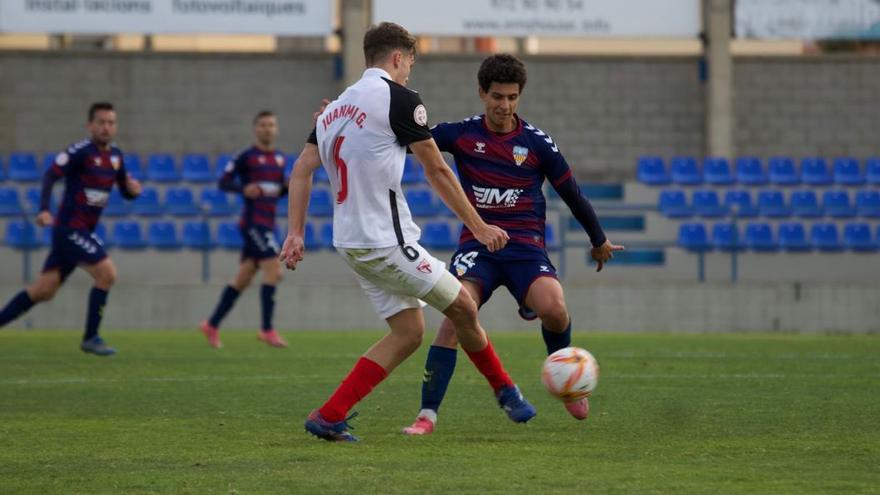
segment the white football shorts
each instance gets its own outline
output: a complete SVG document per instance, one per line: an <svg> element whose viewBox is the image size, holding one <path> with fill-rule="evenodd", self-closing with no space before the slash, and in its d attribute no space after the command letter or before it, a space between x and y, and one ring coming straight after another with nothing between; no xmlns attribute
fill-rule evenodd
<svg viewBox="0 0 880 495"><path fill-rule="evenodd" d="M455 300L461 289L461 283L446 270L445 263L437 259L421 246L416 244L383 248L337 248L349 266L355 271L358 281L381 318L386 319L406 309L423 307L427 304L442 312Z"/></svg>

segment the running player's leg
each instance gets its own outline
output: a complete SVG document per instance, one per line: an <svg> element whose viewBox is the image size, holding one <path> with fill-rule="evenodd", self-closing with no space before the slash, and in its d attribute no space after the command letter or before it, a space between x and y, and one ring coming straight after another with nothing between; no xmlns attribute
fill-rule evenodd
<svg viewBox="0 0 880 495"><path fill-rule="evenodd" d="M261 323L261 330L258 334L259 339L271 346L280 348L287 347L287 342L274 330L273 321L276 288L282 277L280 264L276 254L269 258L264 258L259 261L259 268L263 273L263 280L260 291L261 311L262 320Z"/></svg>
<svg viewBox="0 0 880 495"><path fill-rule="evenodd" d="M14 296L0 312L0 328L6 325L31 309L35 304L48 301L52 299L62 283L61 273L58 268L42 272L37 279L25 289Z"/></svg>
<svg viewBox="0 0 880 495"><path fill-rule="evenodd" d="M83 269L89 273L94 280L94 285L89 294L86 321L81 347L83 351L105 356L115 354L115 349L107 346L99 336L99 329L109 292L117 277L117 270L111 259L105 256L102 260L92 264L83 264Z"/></svg>
<svg viewBox="0 0 880 495"><path fill-rule="evenodd" d="M242 258L238 271L232 281L223 290L219 300L211 316L200 323L200 329L209 341L209 345L215 348L221 348L222 344L219 339L219 325L234 305L240 295L249 285L257 270L257 266L253 259L249 258Z"/></svg>

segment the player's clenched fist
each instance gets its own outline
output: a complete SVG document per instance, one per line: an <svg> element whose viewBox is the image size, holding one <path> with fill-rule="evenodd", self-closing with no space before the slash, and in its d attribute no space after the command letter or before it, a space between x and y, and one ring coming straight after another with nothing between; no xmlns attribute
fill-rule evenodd
<svg viewBox="0 0 880 495"><path fill-rule="evenodd" d="M52 214L48 211L41 211L36 218L36 222L38 226L43 227L49 226L53 224L53 219Z"/></svg>
<svg viewBox="0 0 880 495"><path fill-rule="evenodd" d="M296 264L304 258L304 241L302 237L290 235L285 239L279 258L280 262L284 264L287 269L292 270L296 270Z"/></svg>
<svg viewBox="0 0 880 495"><path fill-rule="evenodd" d="M475 236L478 241L485 245L490 252L494 252L503 249L506 245L509 239L509 237L506 231L494 225L485 224L485 227L474 233Z"/></svg>

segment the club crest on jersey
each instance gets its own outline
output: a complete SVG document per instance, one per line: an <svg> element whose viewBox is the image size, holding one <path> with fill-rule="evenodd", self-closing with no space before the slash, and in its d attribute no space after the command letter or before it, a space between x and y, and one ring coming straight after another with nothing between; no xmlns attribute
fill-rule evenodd
<svg viewBox="0 0 880 495"><path fill-rule="evenodd" d="M284 165L284 157L280 154L276 154L275 157L276 162L279 167L283 167Z"/></svg>
<svg viewBox="0 0 880 495"><path fill-rule="evenodd" d="M521 166L523 162L527 159L529 150L525 147L519 146L513 146L513 157L515 162L517 166Z"/></svg>
<svg viewBox="0 0 880 495"><path fill-rule="evenodd" d="M432 269L430 264L426 259L422 259L417 266L417 270L423 273L432 273Z"/></svg>
<svg viewBox="0 0 880 495"><path fill-rule="evenodd" d="M121 165L120 158L117 156L111 156L110 159L111 165L114 170L119 170L119 169Z"/></svg>

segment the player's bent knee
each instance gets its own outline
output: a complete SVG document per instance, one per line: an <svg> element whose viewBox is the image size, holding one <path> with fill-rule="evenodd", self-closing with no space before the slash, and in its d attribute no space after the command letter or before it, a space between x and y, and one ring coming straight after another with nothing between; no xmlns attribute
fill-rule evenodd
<svg viewBox="0 0 880 495"><path fill-rule="evenodd" d="M459 293L458 297L451 303L443 313L451 320L456 329L461 330L463 326L468 326L476 322L478 308L476 303L467 291L463 289Z"/></svg>
<svg viewBox="0 0 880 495"><path fill-rule="evenodd" d="M559 304L554 304L547 308L542 308L542 310L537 313L544 327L551 331L557 330L561 333L567 327L569 319L568 311L564 303Z"/></svg>

